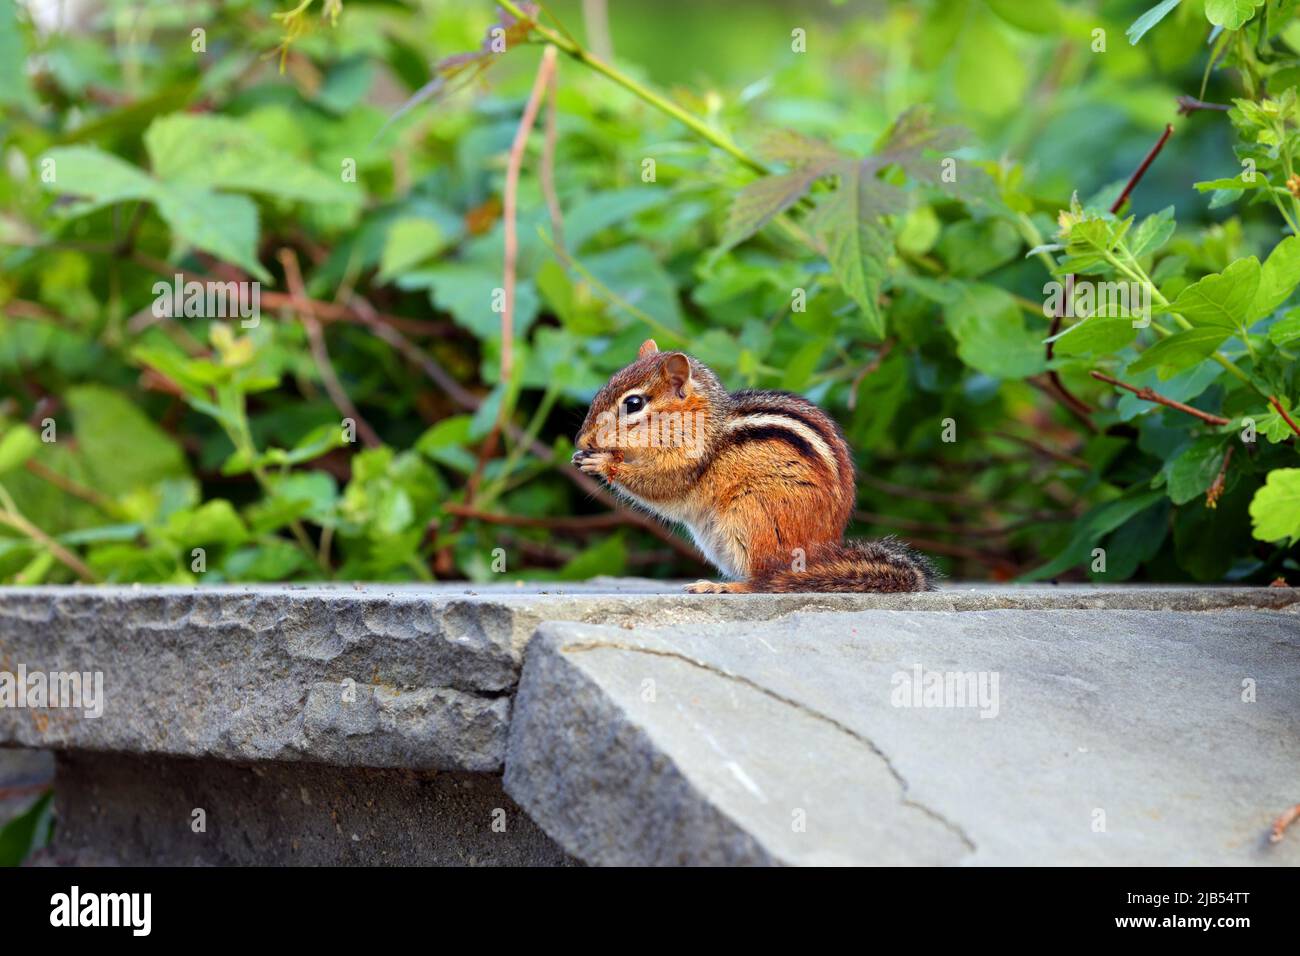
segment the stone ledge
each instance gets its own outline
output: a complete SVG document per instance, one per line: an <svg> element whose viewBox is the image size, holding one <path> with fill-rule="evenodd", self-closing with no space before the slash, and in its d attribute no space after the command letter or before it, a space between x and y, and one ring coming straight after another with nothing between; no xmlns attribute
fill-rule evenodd
<svg viewBox="0 0 1300 956"><path fill-rule="evenodd" d="M1236 609L1208 615L1190 612L996 610L966 614L797 613L777 621L635 630L566 623L545 623L530 644L507 755L506 790L568 853L596 864L807 864L1300 865L1300 840L1270 845L1265 836L1273 814L1296 800L1300 772L1300 621L1289 615ZM973 707L898 707L895 680L919 665L926 671L996 674L999 682L990 720ZM1255 681L1255 701L1241 699L1245 678Z"/></svg>
<svg viewBox="0 0 1300 956"><path fill-rule="evenodd" d="M66 710L0 708L0 744L60 751L59 805L65 814L83 810L93 766L192 768L221 780L243 765L289 784L316 779L321 767L456 773L500 783L565 854L593 863L1300 863L1295 841L1262 846L1268 816L1295 800L1300 771L1300 593L1292 589L1053 586L953 586L919 595L687 595L661 581L601 581L538 587L441 585L17 588L0 590L0 671L103 671L107 701L103 717L90 720ZM917 663L934 670L1000 673L1003 710L997 720L982 720L967 710L899 710L888 703L890 676ZM118 818L143 800L147 769L98 793ZM449 862L475 855L481 819L461 825L469 850L419 856ZM320 860L385 863L385 855L349 854L321 845ZM527 840L516 857L494 842L502 860L552 859ZM1098 836L1078 815L1105 809L1109 830ZM241 851L219 847L203 860L246 863ZM133 861L182 860L179 856L145 847ZM1258 703L1240 703L1240 681L1256 680ZM96 859L95 839L91 829L73 858ZM216 802L239 805L223 784ZM648 680L658 702L642 700Z"/></svg>
<svg viewBox="0 0 1300 956"><path fill-rule="evenodd" d="M492 772L502 771L513 690L518 682L524 644L543 621L591 622L631 628L770 620L810 611L976 612L990 609L1204 611L1247 606L1296 613L1300 597L1293 589L1048 586L951 586L929 594L686 595L666 584L632 579L530 589L509 586L438 585L13 588L0 592L0 669L104 671L108 703L104 716L89 721L66 711L0 710L0 744L204 757L236 761L307 760L341 765Z"/></svg>

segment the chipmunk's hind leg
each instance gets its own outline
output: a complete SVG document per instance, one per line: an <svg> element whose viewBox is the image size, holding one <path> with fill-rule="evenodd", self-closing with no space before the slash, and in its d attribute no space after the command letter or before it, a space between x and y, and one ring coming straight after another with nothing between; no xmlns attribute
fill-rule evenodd
<svg viewBox="0 0 1300 956"><path fill-rule="evenodd" d="M749 593L753 590L744 582L711 582L704 579L685 586L684 590L688 593L697 594Z"/></svg>

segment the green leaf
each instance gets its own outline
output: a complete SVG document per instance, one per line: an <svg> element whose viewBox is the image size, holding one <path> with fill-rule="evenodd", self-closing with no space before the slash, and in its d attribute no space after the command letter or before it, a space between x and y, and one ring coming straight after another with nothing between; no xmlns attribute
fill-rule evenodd
<svg viewBox="0 0 1300 956"><path fill-rule="evenodd" d="M1208 275L1182 291L1167 311L1180 313L1192 325L1222 328L1232 331L1242 331L1254 317L1252 308L1261 278L1261 266L1253 256L1235 261L1219 274Z"/></svg>
<svg viewBox="0 0 1300 956"><path fill-rule="evenodd" d="M415 265L438 254L447 246L448 239L436 222L422 217L403 217L394 221L389 228L380 260L379 282L386 282Z"/></svg>
<svg viewBox="0 0 1300 956"><path fill-rule="evenodd" d="M87 470L91 486L111 496L154 485L168 478L189 476L183 453L171 437L121 393L98 385L85 385L72 388L67 392L67 402L72 414L78 453Z"/></svg>
<svg viewBox="0 0 1300 956"><path fill-rule="evenodd" d="M156 119L145 133L144 140L155 176L167 183L262 194L279 198L315 202L359 203L364 196L355 184L343 183L339 174L328 175L312 166L307 155L295 156L277 149L239 119L212 114L178 113Z"/></svg>
<svg viewBox="0 0 1300 956"><path fill-rule="evenodd" d="M263 282L270 283L272 278L255 257L259 229L257 208L253 201L244 196L217 194L195 187L159 187L156 198L160 215L166 220L178 240L239 266Z"/></svg>
<svg viewBox="0 0 1300 956"><path fill-rule="evenodd" d="M37 798L30 807L4 825L0 832L0 867L17 867L35 850L45 845L48 841L51 830L51 809L52 791L47 790Z"/></svg>
<svg viewBox="0 0 1300 956"><path fill-rule="evenodd" d="M167 521L167 537L186 548L209 544L235 545L243 542L247 537L247 530L231 504L223 499L212 499L194 509L185 509L172 514Z"/></svg>
<svg viewBox="0 0 1300 956"><path fill-rule="evenodd" d="M1205 0L1205 14L1210 23L1231 30L1237 30L1253 17L1256 9L1262 5L1266 0Z"/></svg>
<svg viewBox="0 0 1300 956"><path fill-rule="evenodd" d="M1061 12L1055 0L1034 0L1030 3L1025 0L987 0L988 4L998 16L1008 23L1028 32L1040 34L1049 33L1059 28L1061 21Z"/></svg>
<svg viewBox="0 0 1300 956"><path fill-rule="evenodd" d="M1228 178L1222 178L1206 181L1201 181L1194 183L1194 187L1200 192L1233 190L1240 191L1250 190L1268 186L1267 180L1261 173L1257 173L1251 181L1244 180L1241 176Z"/></svg>
<svg viewBox="0 0 1300 956"><path fill-rule="evenodd" d="M1117 352L1132 342L1138 334L1130 317L1112 318L1094 316L1077 323L1049 340L1054 343L1054 354L1066 356L1076 355L1107 354Z"/></svg>
<svg viewBox="0 0 1300 956"><path fill-rule="evenodd" d="M1178 332L1157 342L1143 352L1128 368L1128 372L1132 373L1155 368L1160 378L1165 379L1178 372L1198 363L1214 352L1231 334L1230 330L1215 325Z"/></svg>
<svg viewBox="0 0 1300 956"><path fill-rule="evenodd" d="M161 183L116 157L90 147L70 147L50 150L42 159L54 161L54 179L44 185L50 191L84 197L87 201L70 208L69 215L82 215L107 205L134 200L154 202L178 243L191 245L240 266L264 282L270 282L270 276L256 260L258 221L256 206L246 197L221 195L199 187Z"/></svg>
<svg viewBox="0 0 1300 956"><path fill-rule="evenodd" d="M791 172L763 177L743 188L736 196L730 208L727 225L718 252L725 251L748 239L774 218L791 207L806 195L812 184L827 172L824 166L815 164Z"/></svg>
<svg viewBox="0 0 1300 956"><path fill-rule="evenodd" d="M955 77L957 97L964 106L981 115L992 117L1002 116L1021 106L1022 99L1029 82L1029 75L1026 59L1009 39L1003 27L992 16L971 16L962 32L957 58Z"/></svg>
<svg viewBox="0 0 1300 956"><path fill-rule="evenodd" d="M1132 232L1128 238L1128 247L1131 254L1136 258L1155 253L1165 244L1175 231L1174 206L1169 206L1145 218Z"/></svg>
<svg viewBox="0 0 1300 956"><path fill-rule="evenodd" d="M7 430L0 438L0 475L23 466L40 447L40 441L35 431L24 423L18 423Z"/></svg>
<svg viewBox="0 0 1300 956"><path fill-rule="evenodd" d="M818 209L815 221L818 234L824 244L832 271L843 289L861 308L868 332L876 338L883 338L885 331L884 316L879 307L878 297L885 273L883 263L889 252L889 237L878 221L878 216L897 207L896 190L876 179L863 163L855 162L841 169L838 188Z"/></svg>
<svg viewBox="0 0 1300 956"><path fill-rule="evenodd" d="M1136 45L1146 33L1156 25L1178 5L1181 0L1162 0L1138 17L1125 32L1131 44Z"/></svg>
<svg viewBox="0 0 1300 956"><path fill-rule="evenodd" d="M1046 364L1041 335L1026 330L1020 310L1012 296L998 287L984 284L967 285L960 299L947 310L947 326L957 341L959 357L974 369L995 378L1018 379L1043 372Z"/></svg>
<svg viewBox="0 0 1300 956"><path fill-rule="evenodd" d="M482 340L500 339L501 314L492 309L497 289L502 288L503 280L501 272L483 265L457 262L443 262L431 268L405 274L400 284L403 288L428 287L433 304L450 313L456 322ZM514 331L516 336L523 336L536 318L539 303L533 282L524 280L517 283L515 293Z"/></svg>
<svg viewBox="0 0 1300 956"><path fill-rule="evenodd" d="M1094 507L1078 520L1074 534L1066 546L1056 558L1023 576L1022 580L1031 581L1049 578L1089 561L1091 549L1106 535L1115 530L1163 498L1165 494L1160 490L1143 491L1131 489L1124 496Z"/></svg>
<svg viewBox="0 0 1300 956"><path fill-rule="evenodd" d="M24 108L33 104L27 66L26 44L16 16L17 0L0 0L0 103Z"/></svg>
<svg viewBox="0 0 1300 956"><path fill-rule="evenodd" d="M124 201L155 199L157 183L144 172L115 156L93 147L76 146L50 149L39 160L43 168L48 162L53 178L42 177L42 182L48 191L67 195L85 197L88 201L69 210L70 215L80 215L101 207Z"/></svg>
<svg viewBox="0 0 1300 956"><path fill-rule="evenodd" d="M1023 244L1018 231L1011 223L1001 219L967 220L955 223L944 230L936 250L955 276L969 278L979 277L1015 259Z"/></svg>
<svg viewBox="0 0 1300 956"><path fill-rule="evenodd" d="M558 573L559 579L569 581L579 581L602 575L615 576L622 574L626 566L627 551L621 535L615 534L586 549L565 564Z"/></svg>
<svg viewBox="0 0 1300 956"><path fill-rule="evenodd" d="M1300 307L1291 310L1282 318L1269 327L1268 333L1270 341L1274 344L1280 346L1286 346L1300 338Z"/></svg>
<svg viewBox="0 0 1300 956"><path fill-rule="evenodd" d="M1252 524L1252 533L1256 539L1268 542L1284 541L1288 546L1300 539L1300 468L1274 469L1269 473L1265 484L1257 490L1249 508Z"/></svg>
<svg viewBox="0 0 1300 956"><path fill-rule="evenodd" d="M1165 466L1164 470L1167 477L1167 488L1170 499L1176 504L1184 504L1204 494L1218 474L1226 453L1225 437L1217 436L1203 436L1195 440L1176 458Z"/></svg>
<svg viewBox="0 0 1300 956"><path fill-rule="evenodd" d="M1249 312L1251 320L1268 316L1287 300L1300 282L1300 237L1288 236L1277 244L1263 265L1258 288Z"/></svg>

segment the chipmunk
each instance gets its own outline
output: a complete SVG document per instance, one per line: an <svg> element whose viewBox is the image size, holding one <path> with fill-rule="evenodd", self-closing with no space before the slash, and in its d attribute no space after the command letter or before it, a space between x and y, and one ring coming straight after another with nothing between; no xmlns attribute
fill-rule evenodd
<svg viewBox="0 0 1300 956"><path fill-rule="evenodd" d="M935 571L930 561L894 539L844 542L843 534L856 498L854 464L839 426L816 405L796 395L774 391L727 391L712 370L682 352L661 352L652 338L641 345L636 361L616 373L596 395L579 432L573 462L583 472L603 479L619 494L663 518L684 524L707 559L733 581L700 581L685 588L692 593L916 591L934 588Z"/></svg>

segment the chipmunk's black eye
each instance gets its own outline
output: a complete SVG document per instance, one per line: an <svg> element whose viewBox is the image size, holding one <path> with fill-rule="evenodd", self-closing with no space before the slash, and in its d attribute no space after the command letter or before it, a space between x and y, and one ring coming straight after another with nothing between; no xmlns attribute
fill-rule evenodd
<svg viewBox="0 0 1300 956"><path fill-rule="evenodd" d="M625 397L623 401L623 409L626 414L635 414L645 407L645 398L640 395L633 394Z"/></svg>

